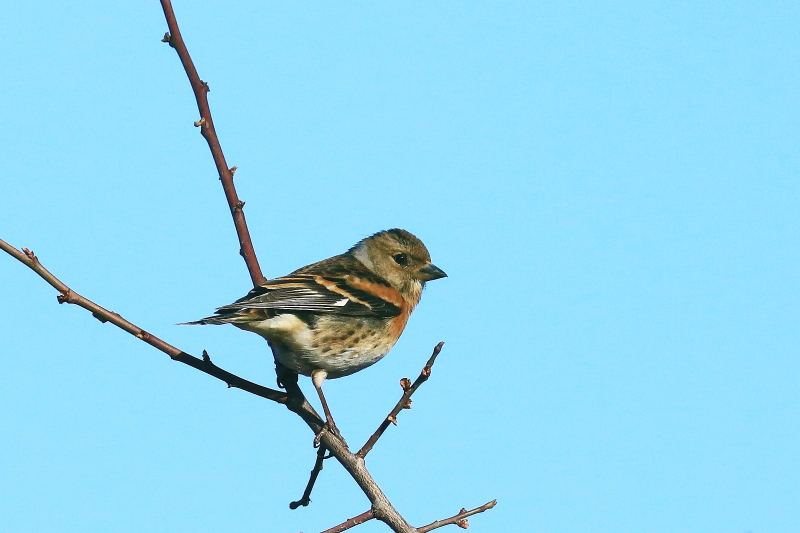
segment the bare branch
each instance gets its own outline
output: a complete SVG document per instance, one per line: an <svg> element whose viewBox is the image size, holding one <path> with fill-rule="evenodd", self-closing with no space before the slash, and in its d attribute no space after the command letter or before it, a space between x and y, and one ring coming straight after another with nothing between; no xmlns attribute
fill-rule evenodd
<svg viewBox="0 0 800 533"><path fill-rule="evenodd" d="M325 446L320 445L317 452L317 455L314 466L311 472L309 480L302 496L300 500L292 502L289 505L290 509L294 510L301 506L308 506L311 501L310 496L319 473L323 468L323 461L331 456L326 457L325 455L328 450Z"/></svg>
<svg viewBox="0 0 800 533"><path fill-rule="evenodd" d="M188 365L225 382L230 387L234 387L264 398L280 403L286 404L288 400L287 394L256 384L226 371L213 364L206 354L203 359L195 357L171 345L123 318L118 314L110 311L87 299L71 289L46 269L33 252L25 248L21 251L0 239L0 248L30 268L60 293L57 298L59 303L68 303L77 305L91 312L93 316L102 322L108 322L112 324L170 356L172 359Z"/></svg>
<svg viewBox="0 0 800 533"><path fill-rule="evenodd" d="M305 398L297 383L297 373L279 371L279 380L288 392L284 393L245 380L214 365L206 352L201 359L190 355L147 332L118 315L94 303L72 290L41 265L35 254L27 249L18 250L0 239L0 248L30 268L59 292L58 301L77 305L89 311L100 321L109 322L170 356L174 360L181 362L226 382L229 387L236 387L261 397L283 404L301 417L317 436L323 448L327 448L357 483L371 503L370 518L375 518L383 522L397 533L416 533L420 531L410 525L391 504L366 468L364 458L351 452L341 436L329 431L323 431L324 423ZM430 369L442 346L440 342L416 382L406 390L400 410L413 391L430 376ZM460 519L493 506L493 502L484 507L456 517ZM451 522L447 520L426 526L424 532ZM360 518L367 519L366 513L350 520ZM350 527L358 524L354 521Z"/></svg>
<svg viewBox="0 0 800 533"><path fill-rule="evenodd" d="M483 505L468 511L462 508L460 512L452 517L442 520L438 520L428 525L417 528L417 533L425 533L434 529L448 525L454 524L464 529L469 528L469 522L465 519L468 517L492 509L497 504L497 500L493 500Z"/></svg>
<svg viewBox="0 0 800 533"><path fill-rule="evenodd" d="M169 31L162 40L175 49L189 79L197 104L201 119L194 124L201 128L201 133L207 142L217 169L234 222L240 246L240 254L244 259L254 286L260 285L266 281L258 262L249 232L243 210L244 202L239 199L232 179L237 167L229 168L216 133L208 101L207 94L210 90L207 83L201 80L182 37L170 0L160 0L168 26Z"/></svg>
<svg viewBox="0 0 800 533"><path fill-rule="evenodd" d="M405 407L410 409L411 401L411 397L420 385L426 381L430 377L433 364L442 349L444 342L440 342L435 347L431 356L422 370L419 376L412 385L408 378L403 378L400 382L404 392L397 404L375 432L357 453L358 457L364 458L371 450L388 427L390 423L397 425L396 417Z"/></svg>
<svg viewBox="0 0 800 533"><path fill-rule="evenodd" d="M370 510L355 517L351 518L340 524L324 531L321 533L339 533L346 530L375 518L373 510Z"/></svg>

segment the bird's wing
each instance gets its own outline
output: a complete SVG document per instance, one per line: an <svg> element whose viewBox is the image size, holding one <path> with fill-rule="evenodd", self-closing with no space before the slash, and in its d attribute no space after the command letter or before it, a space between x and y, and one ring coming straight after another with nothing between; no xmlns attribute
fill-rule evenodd
<svg viewBox="0 0 800 533"><path fill-rule="evenodd" d="M389 318L399 315L402 311L403 301L398 292L389 286L358 278L347 276L329 276L309 274L296 274L285 277L273 279L252 290L244 297L231 304L219 308L216 314L224 314L249 309L270 309L292 311L301 311L359 316L365 316Z"/></svg>

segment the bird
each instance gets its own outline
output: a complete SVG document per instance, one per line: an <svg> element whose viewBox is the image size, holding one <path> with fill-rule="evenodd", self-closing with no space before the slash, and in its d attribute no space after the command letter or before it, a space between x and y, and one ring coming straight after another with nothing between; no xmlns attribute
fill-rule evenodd
<svg viewBox="0 0 800 533"><path fill-rule="evenodd" d="M285 276L267 280L233 303L217 308L214 315L181 325L214 325L231 324L243 330L255 333L267 340L276 362L297 373L310 377L320 399L326 418L325 428L338 432L322 389L323 381L350 375L376 363L388 353L400 337L412 312L419 303L426 282L446 277L446 273L431 262L430 254L422 241L408 231L396 228L382 231L361 240L344 253L300 268Z"/></svg>

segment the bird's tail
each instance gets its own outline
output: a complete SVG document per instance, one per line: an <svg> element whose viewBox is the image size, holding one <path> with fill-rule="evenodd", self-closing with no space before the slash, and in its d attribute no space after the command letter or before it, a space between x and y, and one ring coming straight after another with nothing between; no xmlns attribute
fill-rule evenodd
<svg viewBox="0 0 800 533"><path fill-rule="evenodd" d="M230 323L229 321L216 316L214 317L208 317L195 321L188 322L184 323L179 323L175 325L221 325L225 324Z"/></svg>

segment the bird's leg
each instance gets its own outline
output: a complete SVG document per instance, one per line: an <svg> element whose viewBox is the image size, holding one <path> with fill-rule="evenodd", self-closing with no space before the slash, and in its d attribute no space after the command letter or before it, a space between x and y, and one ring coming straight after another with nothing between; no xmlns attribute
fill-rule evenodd
<svg viewBox="0 0 800 533"><path fill-rule="evenodd" d="M340 434L335 424L326 400L322 390L322 384L327 376L327 372L322 369L315 369L311 374L312 382L319 396L326 419L326 427L323 431L327 429L336 434Z"/></svg>

